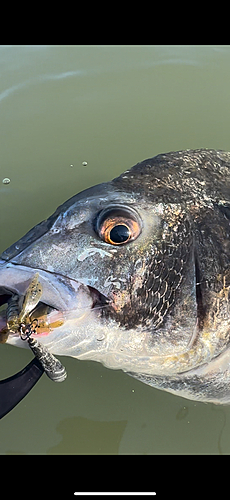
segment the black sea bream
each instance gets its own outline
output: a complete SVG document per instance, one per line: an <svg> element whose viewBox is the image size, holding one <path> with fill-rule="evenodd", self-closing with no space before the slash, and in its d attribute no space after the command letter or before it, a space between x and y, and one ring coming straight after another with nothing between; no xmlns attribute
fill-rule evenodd
<svg viewBox="0 0 230 500"><path fill-rule="evenodd" d="M31 320L36 319L40 328L33 335L54 354L72 356L82 360L95 360L112 369L121 369L145 383L190 399L218 403L230 403L230 353L229 344L230 326L229 303L230 267L230 152L201 149L167 153L142 161L113 180L90 188L76 195L59 207L53 215L33 228L21 239L0 255L0 299L1 307L0 328L3 338L7 320L5 305L17 297L22 300L34 275L39 276L42 294L38 303L30 315ZM17 331L12 331L5 340L20 347L26 346Z"/></svg>

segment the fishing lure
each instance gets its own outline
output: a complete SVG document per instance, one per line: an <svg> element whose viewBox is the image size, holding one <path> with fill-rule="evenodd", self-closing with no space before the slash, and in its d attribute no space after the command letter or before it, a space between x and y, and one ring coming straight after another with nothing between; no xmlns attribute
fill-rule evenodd
<svg viewBox="0 0 230 500"><path fill-rule="evenodd" d="M60 382L66 380L67 374L65 367L61 363L54 355L50 353L46 347L36 339L31 337L32 334L37 334L36 329L39 327L37 318L26 324L26 319L31 316L31 312L35 309L42 295L42 286L39 280L39 273L36 273L29 286L26 292L21 311L19 315L19 332L22 340L27 340L29 346L38 361L39 361L48 377L55 382Z"/></svg>
<svg viewBox="0 0 230 500"><path fill-rule="evenodd" d="M37 328L39 328L38 319L31 319L31 316L42 296L42 286L39 280L39 273L36 273L33 278L28 287L25 294L21 309L20 308L20 297L16 294L9 299L6 311L6 327L1 332L0 342L5 343L10 333L18 333L23 341L27 341L29 346L37 360L38 360L48 377L55 382L60 382L65 380L67 376L67 373L65 368L57 358L41 343L36 339L32 338L31 335L37 334Z"/></svg>

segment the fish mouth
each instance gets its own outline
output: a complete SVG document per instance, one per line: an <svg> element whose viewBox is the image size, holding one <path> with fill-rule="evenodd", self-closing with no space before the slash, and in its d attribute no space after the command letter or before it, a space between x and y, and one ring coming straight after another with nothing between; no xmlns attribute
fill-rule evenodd
<svg viewBox="0 0 230 500"><path fill-rule="evenodd" d="M8 338L17 337L19 338L20 330L10 331L7 335L4 333L7 327L9 305L14 297L18 296L19 313L28 287L35 274L38 273L40 282L42 287L42 295L39 301L29 314L29 319L32 325L36 325L36 329L34 329L32 336L36 335L38 337L46 336L66 324L70 320L74 320L77 326L93 309L100 308L108 303L108 299L95 288L79 281L71 279L65 276L44 270L31 268L0 261L0 343L6 342Z"/></svg>
<svg viewBox="0 0 230 500"><path fill-rule="evenodd" d="M45 336L52 332L56 328L60 327L64 324L66 319L64 311L60 311L60 310L49 305L41 301L39 301L35 308L31 312L27 321L23 323L19 323L16 331L10 330L5 334L7 327L8 321L8 316L7 312L9 308L9 305L13 297L18 297L18 302L22 301L24 297L23 295L19 296L13 293L5 293L1 295L1 288L0 291L0 343L5 343L9 335L12 339L12 335L16 337L22 332L21 328L31 326L32 336L36 335L37 337Z"/></svg>

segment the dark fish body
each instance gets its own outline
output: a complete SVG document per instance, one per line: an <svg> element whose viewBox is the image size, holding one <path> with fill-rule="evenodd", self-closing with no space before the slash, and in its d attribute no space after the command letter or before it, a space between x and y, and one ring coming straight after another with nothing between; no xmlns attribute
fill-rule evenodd
<svg viewBox="0 0 230 500"><path fill-rule="evenodd" d="M36 336L53 353L95 360L113 369L121 369L149 385L195 400L230 404L230 360L229 339L230 327L229 304L230 264L230 152L200 149L163 154L139 163L110 182L98 185L79 193L59 207L53 215L30 230L23 238L3 252L0 258L0 300L8 302L13 295L24 296L34 274L38 272L42 293L39 304L35 308L34 317L47 306L42 334ZM11 333L7 342L24 347L24 344L16 333ZM5 318L0 316L0 331L5 329Z"/></svg>

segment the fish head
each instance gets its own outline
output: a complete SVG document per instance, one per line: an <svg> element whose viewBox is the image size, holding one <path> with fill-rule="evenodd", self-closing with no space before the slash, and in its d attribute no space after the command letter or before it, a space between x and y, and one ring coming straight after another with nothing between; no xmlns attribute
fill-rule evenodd
<svg viewBox="0 0 230 500"><path fill-rule="evenodd" d="M124 191L111 182L93 187L75 196L62 205L50 218L38 225L3 253L0 260L1 292L2 296L11 293L24 297L29 284L35 273L39 273L39 278L42 288L41 302L51 308L47 319L49 328L40 327L37 336L53 353L95 359L109 357L110 349L115 355L122 337L133 327L141 326L144 320L148 321L148 312L143 319L142 302L139 297L148 260L152 251L151 234L160 231L161 208L152 211L152 204L142 200L141 194ZM18 334L9 335L8 342L21 346L25 345ZM53 328L49 326L57 322L63 323ZM133 316L135 304L137 308L135 320Z"/></svg>
<svg viewBox="0 0 230 500"><path fill-rule="evenodd" d="M90 188L76 195L59 207L53 215L33 228L21 239L2 253L0 257L0 298L2 303L7 302L9 296L16 294L23 297L35 273L39 273L39 278L42 288L42 296L38 305L33 312L33 317L37 317L40 327L35 334L53 353L98 361L110 368L119 369L136 374L145 374L161 377L174 377L208 363L225 349L228 341L229 323L228 309L229 263L229 237L228 204L229 154L212 150L188 150L158 156L141 162L111 181ZM25 344L17 332L9 335L7 342L24 348ZM2 311L0 323L1 328L5 327L6 320Z"/></svg>

